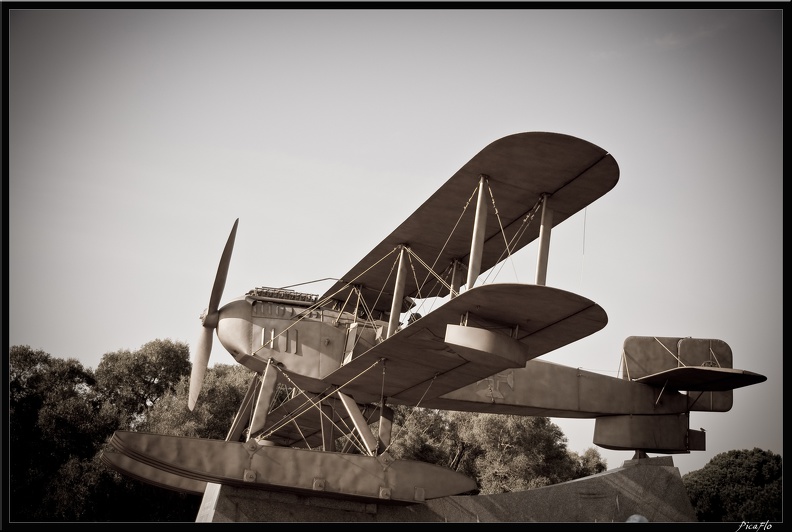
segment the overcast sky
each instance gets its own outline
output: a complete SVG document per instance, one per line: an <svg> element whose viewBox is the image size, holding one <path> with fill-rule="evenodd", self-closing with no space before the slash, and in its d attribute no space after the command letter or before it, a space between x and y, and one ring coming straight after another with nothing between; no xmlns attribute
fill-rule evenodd
<svg viewBox="0 0 792 532"><path fill-rule="evenodd" d="M621 179L612 191L553 230L546 284L587 296L604 307L610 321L602 331L546 356L547 360L616 376L624 339L632 335L721 339L732 348L735 367L767 375L767 382L734 391L734 408L728 413L692 413L690 426L707 430L707 451L673 456L682 474L702 467L719 452L757 447L782 454L782 10L183 10L96 10L18 10L10 12L9 143L9 345L25 345L96 368L104 354L167 338L195 345L223 247L236 217L240 223L223 302L258 286L284 286L343 275L480 150L497 138L524 131L551 131L580 137L609 151L620 165ZM580 453L592 446L594 421L554 419L568 437L569 448ZM536 247L523 248L499 281L535 282ZM610 468L620 467L633 453L598 449ZM213 363L236 363L215 341ZM300 287L319 295L328 285Z"/></svg>

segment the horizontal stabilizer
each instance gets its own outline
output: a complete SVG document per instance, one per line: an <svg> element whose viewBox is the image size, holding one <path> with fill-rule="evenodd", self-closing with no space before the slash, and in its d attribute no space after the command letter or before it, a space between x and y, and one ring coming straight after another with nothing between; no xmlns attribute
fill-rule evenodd
<svg viewBox="0 0 792 532"><path fill-rule="evenodd" d="M683 391L726 391L763 382L768 379L764 376L750 371L728 368L693 366L695 367L678 367L636 379L636 382L657 386L664 386L671 389Z"/></svg>

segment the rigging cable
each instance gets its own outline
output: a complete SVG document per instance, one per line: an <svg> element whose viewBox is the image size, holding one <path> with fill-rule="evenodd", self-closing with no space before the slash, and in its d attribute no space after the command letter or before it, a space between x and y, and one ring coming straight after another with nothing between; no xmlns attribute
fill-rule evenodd
<svg viewBox="0 0 792 532"><path fill-rule="evenodd" d="M386 452L400 436L405 429L407 423L412 417L416 409L419 408L429 390L438 376L436 373L429 383L426 389L419 400L415 405L410 411L410 415L406 418L400 427L395 437L392 438L390 443L386 447L383 452Z"/></svg>
<svg viewBox="0 0 792 532"><path fill-rule="evenodd" d="M274 426L262 437L267 438L311 409L316 408L323 417L327 418L334 427L338 429L340 433L344 435L351 440L350 433L355 433L347 425L345 430L338 426L321 408L321 401L330 398L335 394L341 392L342 388L355 380L370 370L383 360L378 360L350 379L342 385L337 387L331 392L327 393L327 390L315 396L319 398L318 401L311 397L292 381L290 377L277 365L275 365L276 369L284 376L298 393L306 398L306 401L299 406L282 419ZM354 444L360 448L358 444Z"/></svg>
<svg viewBox="0 0 792 532"><path fill-rule="evenodd" d="M430 268L425 278L424 283L429 279L431 274L438 275L434 272L434 268L439 260L443 252L446 248L452 236L453 236L470 204L478 191L478 183L472 193L463 207L462 211L442 247L435 258L434 262Z"/></svg>
<svg viewBox="0 0 792 532"><path fill-rule="evenodd" d="M332 294L314 303L305 310L300 317L274 337L278 337L287 332L292 327L304 319L306 319L310 311L322 309L321 307L332 301L335 296L351 286L359 278L376 266L394 252L391 250L368 268L362 272L353 279L345 284ZM253 351L252 355L256 355L260 350L266 348L266 343L254 351ZM275 341L273 337L268 343L272 344Z"/></svg>

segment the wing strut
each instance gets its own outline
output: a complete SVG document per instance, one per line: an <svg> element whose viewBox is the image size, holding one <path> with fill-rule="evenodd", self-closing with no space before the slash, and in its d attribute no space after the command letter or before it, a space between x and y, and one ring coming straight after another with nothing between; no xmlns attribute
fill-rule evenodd
<svg viewBox="0 0 792 532"><path fill-rule="evenodd" d="M467 288L468 290L474 286L476 280L480 273L486 226L487 210L484 191L487 176L481 174L480 178L477 203L471 247L467 281Z"/></svg>
<svg viewBox="0 0 792 532"><path fill-rule="evenodd" d="M260 378L261 382L255 406L253 410L249 429L248 440L262 432L265 426L268 413L277 388L278 380L278 375L273 361L270 357L267 362L266 368Z"/></svg>
<svg viewBox="0 0 792 532"><path fill-rule="evenodd" d="M540 241L537 262L536 285L546 285L546 279L548 259L550 239L552 227L553 212L549 207L548 202L549 196L543 193L542 202L542 209L540 233Z"/></svg>
<svg viewBox="0 0 792 532"><path fill-rule="evenodd" d="M458 259L454 259L452 265L451 289L450 294L451 299L455 297L459 294L461 284L462 276L462 271L463 266Z"/></svg>
<svg viewBox="0 0 792 532"><path fill-rule="evenodd" d="M402 245L399 254L399 260L393 299L391 305L391 311L386 339L393 335L398 327L403 302L407 273L407 269L405 253L405 249Z"/></svg>
<svg viewBox="0 0 792 532"><path fill-rule="evenodd" d="M385 398L381 402L378 436L377 438L378 444L376 453L379 455L384 453L390 446L391 442L393 420L394 418L394 411L385 405Z"/></svg>
<svg viewBox="0 0 792 532"><path fill-rule="evenodd" d="M352 398L341 392L337 392L338 395L352 420L354 425L364 442L365 449L370 456L374 456L378 446L376 441L371 431L368 427L366 421Z"/></svg>

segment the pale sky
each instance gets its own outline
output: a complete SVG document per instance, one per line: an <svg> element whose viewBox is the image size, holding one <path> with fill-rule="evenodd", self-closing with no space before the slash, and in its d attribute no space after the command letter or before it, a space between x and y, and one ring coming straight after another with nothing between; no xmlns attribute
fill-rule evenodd
<svg viewBox="0 0 792 532"><path fill-rule="evenodd" d="M774 10L461 10L22 10L9 13L9 345L25 345L96 368L104 354L167 338L195 345L224 243L236 218L240 224L222 303L257 286L286 286L345 274L475 154L497 138L525 131L551 131L580 137L609 151L621 167L620 181L612 191L553 230L546 284L588 296L605 309L610 320L604 330L544 357L551 361L616 376L624 339L631 335L721 339L732 348L735 367L767 375L765 383L735 390L733 410L726 413L692 413L690 426L707 430L707 451L672 457L681 474L700 468L720 452L758 447L782 455L782 138L782 10ZM566 433L569 449L581 453L593 445L594 420L552 419ZM536 246L523 249L496 281L535 282ZM620 467L633 452L598 449L610 468ZM215 340L212 363L236 364ZM300 289L321 295L326 285L304 285Z"/></svg>

